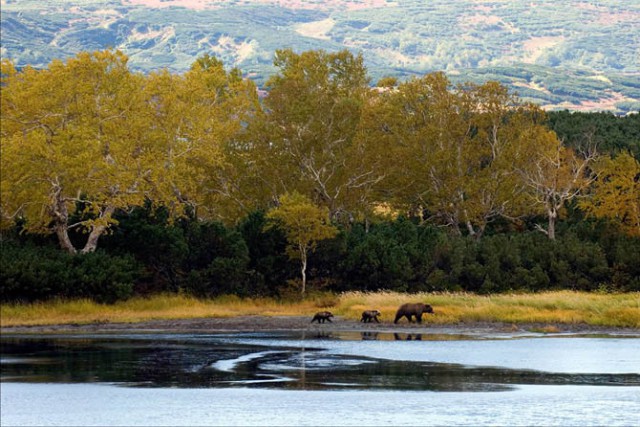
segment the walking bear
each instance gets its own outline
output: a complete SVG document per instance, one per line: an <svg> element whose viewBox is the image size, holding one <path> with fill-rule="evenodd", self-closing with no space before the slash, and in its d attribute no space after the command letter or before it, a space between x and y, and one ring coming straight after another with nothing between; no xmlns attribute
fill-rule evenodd
<svg viewBox="0 0 640 427"><path fill-rule="evenodd" d="M396 313L394 323L398 323L398 322L402 317L406 317L410 323L412 321L412 317L415 316L417 323L422 323L422 313L434 313L432 306L428 304L420 303L407 303L400 306Z"/></svg>
<svg viewBox="0 0 640 427"><path fill-rule="evenodd" d="M327 321L332 322L331 318L334 317L332 313L328 311L323 311L315 314L311 322L312 324L315 320L319 323L325 323L325 321Z"/></svg>
<svg viewBox="0 0 640 427"><path fill-rule="evenodd" d="M380 323L377 317L381 315L381 312L377 310L367 310L362 313L361 322L368 323L374 321L377 323Z"/></svg>

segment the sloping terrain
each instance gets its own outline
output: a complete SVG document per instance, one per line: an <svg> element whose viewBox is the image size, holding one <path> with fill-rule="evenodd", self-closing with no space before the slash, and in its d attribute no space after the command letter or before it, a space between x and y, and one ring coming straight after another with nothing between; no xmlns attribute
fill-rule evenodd
<svg viewBox="0 0 640 427"><path fill-rule="evenodd" d="M65 1L29 0L1 0L1 54L20 65L46 66L52 59L63 59L81 50L120 49L129 56L132 69L150 71L165 68L175 72L185 71L198 56L208 53L219 57L227 66L236 66L260 85L275 71L272 65L274 51L278 48L339 50L345 47L363 54L373 83L383 76L394 76L401 79L443 69L454 82L497 80L509 86L524 98L552 108L583 110L609 110L623 113L640 109L640 4L635 0L604 1L600 0L539 0L535 2L496 0L199 0L73 0Z"/></svg>

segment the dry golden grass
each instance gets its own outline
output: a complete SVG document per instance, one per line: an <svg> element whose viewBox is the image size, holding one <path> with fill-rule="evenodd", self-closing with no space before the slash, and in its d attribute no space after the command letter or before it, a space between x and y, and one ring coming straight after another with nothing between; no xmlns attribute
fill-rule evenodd
<svg viewBox="0 0 640 427"><path fill-rule="evenodd" d="M29 304L5 304L0 306L0 327L63 324L73 323L80 324L107 322L136 322L159 319L183 319L209 317L227 317L251 315L278 316L307 316L319 310L329 308L337 315L358 321L362 311L368 309L379 309L382 313L381 320L388 322L393 320L397 307L404 302L420 301L431 304L436 312L436 316L427 316L427 322L434 324L448 324L466 322L501 322L508 323L573 324L582 323L596 326L625 327L640 328L640 293L606 294L560 291L536 294L503 294L484 296L462 293L427 293L410 295L393 292L349 292L338 295L322 294L300 301L282 301L266 298L246 299L230 296L207 300L203 300L181 295L159 295L148 298L136 298L110 305L98 304L87 300L50 302Z"/></svg>
<svg viewBox="0 0 640 427"><path fill-rule="evenodd" d="M429 323L442 324L468 322L542 323L553 323L570 324L583 323L591 325L640 328L640 293L602 294L565 291L559 291L536 294L500 294L485 296L462 293L428 293L409 295L390 292L378 292L374 293L352 292L342 294L336 312L348 318L358 318L362 310L375 308L382 312L382 318L388 321L393 319L397 308L401 303L410 301L430 303L438 315L428 317Z"/></svg>
<svg viewBox="0 0 640 427"><path fill-rule="evenodd" d="M136 298L110 305L100 304L87 300L61 301L27 304L0 304L0 327L38 325L68 324L69 323L84 324L106 322L137 322L162 319L182 319L212 317L227 317L253 315L276 316L305 316L335 303L338 299L323 296L292 303L265 298L253 299L244 299L234 296L227 296L205 300L182 295L158 295L148 298Z"/></svg>

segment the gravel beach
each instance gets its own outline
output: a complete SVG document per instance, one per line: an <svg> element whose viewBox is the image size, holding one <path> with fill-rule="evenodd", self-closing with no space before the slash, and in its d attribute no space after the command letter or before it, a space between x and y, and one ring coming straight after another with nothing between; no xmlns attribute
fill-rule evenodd
<svg viewBox="0 0 640 427"><path fill-rule="evenodd" d="M297 331L346 332L363 332L432 334L493 335L500 334L513 335L539 333L582 334L608 334L640 336L640 330L633 328L618 328L595 326L584 324L512 324L484 322L449 324L411 323L401 320L397 325L388 320L378 323L363 323L350 319L345 319L338 316L331 322L320 324L311 322L311 317L287 316L239 316L237 317L178 319L148 321L131 323L112 323L106 322L86 324L70 324L2 327L0 333L7 334L124 333L231 333Z"/></svg>

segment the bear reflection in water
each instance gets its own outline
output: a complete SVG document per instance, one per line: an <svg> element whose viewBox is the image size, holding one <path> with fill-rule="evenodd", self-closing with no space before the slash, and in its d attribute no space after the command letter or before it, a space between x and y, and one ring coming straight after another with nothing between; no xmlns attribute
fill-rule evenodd
<svg viewBox="0 0 640 427"><path fill-rule="evenodd" d="M394 340L399 341L412 341L410 340L418 341L422 341L422 334L416 333L418 334L406 333L393 333ZM379 340L379 332L361 332L361 340Z"/></svg>
<svg viewBox="0 0 640 427"><path fill-rule="evenodd" d="M377 332L361 332L361 339L364 340L377 340L378 338L379 333Z"/></svg>
<svg viewBox="0 0 640 427"><path fill-rule="evenodd" d="M421 341L422 339L422 334L413 334L409 333L405 334L394 333L394 338L396 341L399 340L404 340L409 341L414 340Z"/></svg>
<svg viewBox="0 0 640 427"><path fill-rule="evenodd" d="M312 338L317 339L330 339L334 338L334 336L332 332L322 331L317 331L316 333L312 335Z"/></svg>

